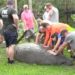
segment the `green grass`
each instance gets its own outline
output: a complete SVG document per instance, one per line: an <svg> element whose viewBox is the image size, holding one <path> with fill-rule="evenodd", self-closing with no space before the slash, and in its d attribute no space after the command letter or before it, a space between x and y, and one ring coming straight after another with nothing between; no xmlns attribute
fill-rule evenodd
<svg viewBox="0 0 75 75"><path fill-rule="evenodd" d="M75 66L71 66L59 65L60 66L56 65L43 65L29 64L24 63L16 61L15 60L15 64L11 64L13 65L7 63L6 52L5 47L4 49L1 45L0 48L0 75L75 75ZM65 54L68 58L69 56L69 55L66 51ZM23 32L23 30L21 30L18 32L22 34ZM22 43L26 41L23 40L19 43ZM22 24L19 25L22 26ZM20 28L22 28L21 26Z"/></svg>
<svg viewBox="0 0 75 75"><path fill-rule="evenodd" d="M32 64L28 64L16 61L15 61L14 65L13 63L12 65L7 63L6 55L5 50L5 48L0 48L0 75L75 75L75 66L71 66L57 65L40 65Z"/></svg>

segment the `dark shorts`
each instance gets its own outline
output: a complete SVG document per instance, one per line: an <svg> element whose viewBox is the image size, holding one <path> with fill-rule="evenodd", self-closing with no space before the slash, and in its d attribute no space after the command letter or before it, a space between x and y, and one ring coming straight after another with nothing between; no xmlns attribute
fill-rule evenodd
<svg viewBox="0 0 75 75"><path fill-rule="evenodd" d="M18 35L17 32L16 28L14 31L12 31L9 29L8 31L8 29L4 31L4 38L6 43L6 47L8 47L12 45L16 44Z"/></svg>
<svg viewBox="0 0 75 75"><path fill-rule="evenodd" d="M6 47L8 47L12 45L16 44L17 40L18 39L14 36L10 36L6 35L4 36L6 43Z"/></svg>

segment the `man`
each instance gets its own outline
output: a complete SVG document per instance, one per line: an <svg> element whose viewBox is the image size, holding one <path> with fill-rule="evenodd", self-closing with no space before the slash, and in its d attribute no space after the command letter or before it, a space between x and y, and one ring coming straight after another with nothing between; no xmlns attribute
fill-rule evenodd
<svg viewBox="0 0 75 75"><path fill-rule="evenodd" d="M66 30L64 30L59 33L60 34L53 35L52 39L52 43L54 47L53 47L52 51L55 52L57 50L59 49L57 48L61 47L59 46L63 44L65 37L65 33L69 32ZM60 52L63 53L63 52L64 51ZM54 38L55 40L53 40ZM55 39L55 38L56 38L57 39Z"/></svg>
<svg viewBox="0 0 75 75"><path fill-rule="evenodd" d="M54 55L56 55L61 54L59 53L65 49L63 48L70 46L72 54L74 54L71 56L75 57L75 32L66 32L65 35L65 39L63 43L59 48L59 49L54 52L52 51L47 51L50 53Z"/></svg>
<svg viewBox="0 0 75 75"><path fill-rule="evenodd" d="M3 26L2 31L3 29L3 34L6 44L6 50L8 61L8 63L12 64L13 62L14 64L14 47L16 43L17 39L17 35L18 21L18 16L16 12L13 8L13 4L10 0L7 2L7 6L1 9L0 10L0 20L1 18L0 25L2 20L3 22ZM2 25L1 24L1 26L2 26Z"/></svg>
<svg viewBox="0 0 75 75"><path fill-rule="evenodd" d="M45 11L43 15L43 20L47 20L53 23L58 23L59 21L59 12L57 8L55 7L50 3L46 3L45 7Z"/></svg>
<svg viewBox="0 0 75 75"><path fill-rule="evenodd" d="M41 23L41 24L38 35L36 37L36 43L38 43L39 38L41 34L41 33L45 33L45 38L43 46L45 47L46 46L50 46L52 41L52 40L51 36L55 33L58 33L59 34L62 30L67 29L67 24L61 23L55 23L57 24L53 23L55 24L51 24L45 22Z"/></svg>

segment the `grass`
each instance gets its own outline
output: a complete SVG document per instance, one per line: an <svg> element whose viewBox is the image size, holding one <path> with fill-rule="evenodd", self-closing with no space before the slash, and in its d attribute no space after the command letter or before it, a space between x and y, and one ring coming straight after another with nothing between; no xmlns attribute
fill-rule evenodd
<svg viewBox="0 0 75 75"><path fill-rule="evenodd" d="M24 63L16 61L15 60L15 64L9 64L7 63L6 52L4 47L0 46L0 75L75 75L75 66L71 66L57 65L43 65L29 64ZM65 54L68 58L69 54L65 52ZM23 42L25 41L20 41Z"/></svg>
<svg viewBox="0 0 75 75"><path fill-rule="evenodd" d="M75 75L75 66L71 66L57 65L43 65L29 64L24 63L16 61L15 62L14 64L8 64L7 61L6 57L5 48L1 47L0 50L0 75Z"/></svg>

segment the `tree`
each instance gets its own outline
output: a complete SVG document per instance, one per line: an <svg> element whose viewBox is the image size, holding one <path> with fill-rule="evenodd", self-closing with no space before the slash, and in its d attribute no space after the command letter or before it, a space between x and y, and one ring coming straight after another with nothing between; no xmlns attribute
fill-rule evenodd
<svg viewBox="0 0 75 75"><path fill-rule="evenodd" d="M24 4L28 4L28 0L18 0L17 4L18 2L18 10L21 10Z"/></svg>
<svg viewBox="0 0 75 75"><path fill-rule="evenodd" d="M29 7L32 11L32 0L28 0Z"/></svg>
<svg viewBox="0 0 75 75"><path fill-rule="evenodd" d="M0 8L5 6L6 4L6 0L0 0Z"/></svg>

